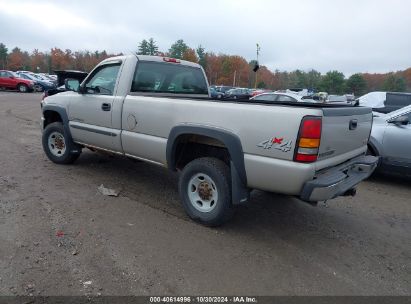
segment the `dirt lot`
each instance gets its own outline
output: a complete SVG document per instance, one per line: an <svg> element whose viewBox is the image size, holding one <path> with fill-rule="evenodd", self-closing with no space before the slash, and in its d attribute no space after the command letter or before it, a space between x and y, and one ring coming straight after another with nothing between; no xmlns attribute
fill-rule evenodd
<svg viewBox="0 0 411 304"><path fill-rule="evenodd" d="M180 205L177 190L177 176L159 167L118 157L115 158L86 151L73 166L59 166L52 163L43 154L40 139L40 94L0 93L0 295L149 295L153 294L186 295L214 294L239 295L411 295L411 181L398 178L378 176L361 184L356 198L340 198L314 208L290 197L255 191L249 206L240 208L232 222L218 229L205 228L188 220ZM119 197L105 197L96 190L101 185L122 191Z"/></svg>

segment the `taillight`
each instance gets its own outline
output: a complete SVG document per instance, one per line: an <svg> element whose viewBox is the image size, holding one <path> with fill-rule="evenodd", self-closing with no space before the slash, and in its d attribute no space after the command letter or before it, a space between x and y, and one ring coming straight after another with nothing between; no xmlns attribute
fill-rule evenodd
<svg viewBox="0 0 411 304"><path fill-rule="evenodd" d="M163 56L163 61L171 63L180 63L180 60L174 58L164 57Z"/></svg>
<svg viewBox="0 0 411 304"><path fill-rule="evenodd" d="M322 122L321 117L306 116L302 120L299 131L294 159L295 161L300 162L314 162L317 160L320 143L322 126Z"/></svg>

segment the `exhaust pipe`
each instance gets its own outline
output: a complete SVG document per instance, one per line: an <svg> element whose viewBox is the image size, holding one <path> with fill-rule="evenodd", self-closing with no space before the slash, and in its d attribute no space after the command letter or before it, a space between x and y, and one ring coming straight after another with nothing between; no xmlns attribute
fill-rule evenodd
<svg viewBox="0 0 411 304"><path fill-rule="evenodd" d="M356 190L357 192L356 188L352 188L348 190L342 195L345 196L350 196L354 197L356 194Z"/></svg>

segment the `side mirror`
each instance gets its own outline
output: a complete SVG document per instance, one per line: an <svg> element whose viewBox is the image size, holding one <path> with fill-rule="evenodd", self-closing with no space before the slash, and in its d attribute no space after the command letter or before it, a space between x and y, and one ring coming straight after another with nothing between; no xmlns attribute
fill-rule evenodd
<svg viewBox="0 0 411 304"><path fill-rule="evenodd" d="M15 77L11 75L11 76L8 77L11 79L15 79Z"/></svg>
<svg viewBox="0 0 411 304"><path fill-rule="evenodd" d="M409 119L407 115L401 115L403 116L399 116L394 118L389 121L389 123L392 123L398 126L399 125L407 125L409 123Z"/></svg>
<svg viewBox="0 0 411 304"><path fill-rule="evenodd" d="M65 79L65 86L66 90L77 92L79 91L80 84L78 80L77 79L73 79L67 78L69 79Z"/></svg>

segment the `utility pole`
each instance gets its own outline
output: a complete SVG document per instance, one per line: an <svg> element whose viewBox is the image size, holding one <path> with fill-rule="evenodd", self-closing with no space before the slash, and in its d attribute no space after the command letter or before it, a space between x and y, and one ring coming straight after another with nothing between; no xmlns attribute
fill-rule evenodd
<svg viewBox="0 0 411 304"><path fill-rule="evenodd" d="M236 75L237 71L235 69L234 74L233 83L233 87L235 87L236 81Z"/></svg>
<svg viewBox="0 0 411 304"><path fill-rule="evenodd" d="M255 69L255 90L257 87L257 80L258 72L257 74L259 67L259 57L260 47L258 43L256 45L257 62L256 65L254 69Z"/></svg>

